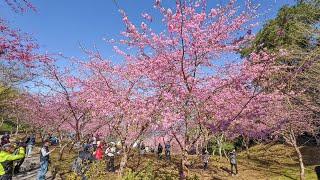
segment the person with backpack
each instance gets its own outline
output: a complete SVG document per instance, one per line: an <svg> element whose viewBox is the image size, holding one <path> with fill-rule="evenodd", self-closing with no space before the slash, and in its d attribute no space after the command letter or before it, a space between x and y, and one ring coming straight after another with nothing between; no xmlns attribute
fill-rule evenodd
<svg viewBox="0 0 320 180"><path fill-rule="evenodd" d="M25 156L25 151L23 147L19 147L18 150L17 154L13 154L13 153L15 149L13 145L9 144L4 144L6 145L3 145L1 150L0 153L0 180L11 180L12 178L13 173L14 169L14 161L23 159Z"/></svg>
<svg viewBox="0 0 320 180"><path fill-rule="evenodd" d="M235 175L239 174L238 173L237 164L237 159L236 159L237 157L235 149L233 149L229 154L230 163L231 167L231 174L234 175L233 168L235 168Z"/></svg>
<svg viewBox="0 0 320 180"><path fill-rule="evenodd" d="M158 157L158 159L162 159L162 155L163 147L160 142L158 145L157 151Z"/></svg>
<svg viewBox="0 0 320 180"><path fill-rule="evenodd" d="M78 175L82 177L83 180L85 180L88 178L85 175L86 172L89 168L89 166L95 159L90 151L90 145L86 144L82 147L84 148L80 151L78 156L73 163L72 168L73 172L74 172Z"/></svg>
<svg viewBox="0 0 320 180"><path fill-rule="evenodd" d="M50 140L45 140L43 146L40 151L40 168L38 173L38 177L37 180L45 180L45 177L48 170L48 168L50 161L50 154L56 149L54 148L50 151L49 152L49 147L51 143Z"/></svg>

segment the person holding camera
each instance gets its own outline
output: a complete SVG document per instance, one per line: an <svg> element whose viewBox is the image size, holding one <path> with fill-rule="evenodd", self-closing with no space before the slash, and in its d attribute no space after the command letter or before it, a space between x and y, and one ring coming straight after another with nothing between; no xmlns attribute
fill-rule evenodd
<svg viewBox="0 0 320 180"><path fill-rule="evenodd" d="M21 139L16 142L16 146L20 148L16 148L14 152L15 155L19 153L21 148L23 148L26 153L26 146L27 146L25 142L24 143L22 139ZM20 171L22 165L25 159L25 157L23 157L23 158L16 161L15 163L14 170L14 174L18 174Z"/></svg>
<svg viewBox="0 0 320 180"><path fill-rule="evenodd" d="M14 161L23 159L25 156L25 149L24 147L20 147L18 148L18 152L15 154L14 155L15 147L11 144L4 144L0 152L0 180L11 180L12 178L14 167Z"/></svg>

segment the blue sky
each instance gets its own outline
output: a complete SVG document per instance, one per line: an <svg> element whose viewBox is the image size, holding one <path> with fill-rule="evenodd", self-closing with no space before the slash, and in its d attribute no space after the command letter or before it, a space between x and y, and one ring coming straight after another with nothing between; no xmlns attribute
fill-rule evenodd
<svg viewBox="0 0 320 180"><path fill-rule="evenodd" d="M112 0L30 0L38 8L38 12L29 12L23 15L14 13L2 2L0 2L0 16L6 18L13 25L20 28L21 30L32 34L40 45L42 51L47 51L53 53L61 52L68 56L85 57L79 48L79 43L89 48L93 48L93 46L97 46L104 56L112 59L114 55L112 49L101 39L105 38L109 39L119 36L119 34L124 28L118 11ZM137 22L141 21L141 13L145 12L154 13L153 4L154 0L118 0L119 6L126 11L130 18ZM254 0L252 2L261 4L260 13L262 14L259 19L262 25L266 19L274 17L277 11L282 5L294 3L294 0ZM217 4L223 4L227 0L208 0L210 8ZM165 6L172 6L175 0L162 0ZM161 25L155 23L154 28L161 30ZM242 0L237 1L240 5L245 2ZM161 22L160 16L155 22Z"/></svg>

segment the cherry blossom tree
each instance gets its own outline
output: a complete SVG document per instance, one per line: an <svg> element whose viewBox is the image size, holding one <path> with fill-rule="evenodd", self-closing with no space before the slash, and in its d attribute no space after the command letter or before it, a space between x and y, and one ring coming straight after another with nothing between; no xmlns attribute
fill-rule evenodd
<svg viewBox="0 0 320 180"><path fill-rule="evenodd" d="M104 59L97 53L90 53L91 60L87 63L84 63L87 78L82 82L84 86L84 93L88 101L92 106L92 116L95 120L92 121L100 127L97 131L101 132L103 136L114 135L121 142L123 155L120 165L120 176L127 163L128 154L130 153L135 142L144 136L149 130L149 128L157 118L157 110L161 103L159 99L155 99L154 93L147 89L147 83L140 72L136 72L136 64L130 64L129 62L123 65L115 65L110 61Z"/></svg>
<svg viewBox="0 0 320 180"><path fill-rule="evenodd" d="M0 53L1 61L12 62L18 62L24 65L31 66L34 61L45 60L45 58L35 52L36 49L38 49L38 44L28 34L24 33L17 29L11 28L9 23L2 17L0 17ZM25 13L28 9L35 10L35 8L29 1L25 0L14 1L10 0L5 0L5 3L14 11L18 13Z"/></svg>
<svg viewBox="0 0 320 180"><path fill-rule="evenodd" d="M258 78L263 78L265 73L270 73L273 69L267 67L273 59L266 54L253 55L242 63L238 63L233 60L222 62L221 56L230 53L236 53L242 45L252 38L249 22L254 15L254 7L248 4L248 11L238 12L234 1L230 1L227 5L213 8L208 13L206 1L176 1L176 9L165 8L161 5L161 1L157 0L154 7L163 15L163 23L166 29L159 33L151 29L148 24L152 17L147 14L142 14L147 22L142 22L140 28L134 25L124 11L120 11L127 30L121 34L125 37L119 43L135 50L136 54L124 51L117 47L114 49L128 62L135 62L136 71L142 73L142 77L147 78L148 86L152 91L157 92L158 98L165 102L165 106L158 109L160 122L156 123L162 129L176 140L182 153L180 171L180 179L186 179L185 171L187 162L187 153L190 147L198 141L207 125L219 123L214 127L226 132L230 124L241 116L245 116L244 112L252 101L258 99L259 94L265 94L252 84Z"/></svg>
<svg viewBox="0 0 320 180"><path fill-rule="evenodd" d="M51 103L60 108L64 113L58 118L61 120L71 129L75 132L77 141L81 141L82 134L85 130L87 125L90 121L90 114L91 106L84 97L81 90L82 90L81 84L76 82L71 70L67 68L64 69L59 67L55 64L56 63L53 59L51 62L44 62L39 70L39 72L43 76L35 81L35 85L42 88L43 93L46 93L47 99L51 99Z"/></svg>

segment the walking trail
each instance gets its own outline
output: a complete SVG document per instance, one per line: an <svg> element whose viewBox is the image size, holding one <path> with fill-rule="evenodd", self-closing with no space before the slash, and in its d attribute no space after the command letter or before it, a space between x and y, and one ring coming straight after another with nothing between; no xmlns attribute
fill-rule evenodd
<svg viewBox="0 0 320 180"><path fill-rule="evenodd" d="M18 174L13 177L13 180L36 180L40 165L39 164L39 153L35 153L40 151L40 149L36 147L35 149L34 147L33 153L31 157L26 157L21 167L21 173ZM49 170L46 175L46 179L52 179L52 173L50 172L50 168L49 166ZM55 180L60 180L57 178L55 178Z"/></svg>

